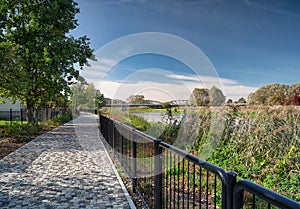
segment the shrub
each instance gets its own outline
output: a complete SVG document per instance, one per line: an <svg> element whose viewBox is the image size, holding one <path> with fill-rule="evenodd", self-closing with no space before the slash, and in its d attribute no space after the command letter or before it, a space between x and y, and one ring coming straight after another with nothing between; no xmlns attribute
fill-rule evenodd
<svg viewBox="0 0 300 209"><path fill-rule="evenodd" d="M57 115L50 120L49 121L48 123L51 125L61 125L70 121L71 119L72 121L72 114L68 112L62 115L58 114L60 115Z"/></svg>
<svg viewBox="0 0 300 209"><path fill-rule="evenodd" d="M4 131L3 136L6 137L11 137L10 141L18 143L19 142L26 142L30 141L32 136L39 134L43 127L37 124L23 124L13 123L12 126L8 126L4 128Z"/></svg>
<svg viewBox="0 0 300 209"><path fill-rule="evenodd" d="M144 118L133 115L129 115L130 123L137 129L141 131L146 131L149 127L150 129L151 124L146 120Z"/></svg>

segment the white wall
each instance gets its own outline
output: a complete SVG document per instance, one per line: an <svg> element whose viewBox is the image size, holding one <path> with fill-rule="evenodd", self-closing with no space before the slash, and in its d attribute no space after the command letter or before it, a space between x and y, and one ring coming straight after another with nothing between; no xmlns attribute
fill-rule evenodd
<svg viewBox="0 0 300 209"><path fill-rule="evenodd" d="M6 101L4 104L0 104L0 111L9 111L11 109L17 111L21 110L20 109L20 101L18 100L14 103L16 104L11 104L10 102L12 101L9 99L0 98L0 101L4 100ZM21 106L23 106L22 104Z"/></svg>

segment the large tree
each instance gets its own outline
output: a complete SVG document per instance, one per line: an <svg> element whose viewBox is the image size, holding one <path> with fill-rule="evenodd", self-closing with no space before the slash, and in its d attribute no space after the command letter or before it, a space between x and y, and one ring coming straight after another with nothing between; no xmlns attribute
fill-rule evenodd
<svg viewBox="0 0 300 209"><path fill-rule="evenodd" d="M89 46L89 39L86 37L75 38L69 35L69 31L76 28L78 24L75 16L79 11L77 4L72 0L0 0L0 63L0 96L10 97L14 99L18 98L26 104L28 110L27 114L29 122L36 122L37 109L50 101L56 101L62 94L66 96L71 92L69 86L79 75L79 69L73 68L76 62L81 68L88 63L88 58L93 58L93 51Z"/></svg>
<svg viewBox="0 0 300 209"><path fill-rule="evenodd" d="M147 103L145 100L145 99L144 95L133 95L129 96L126 100L129 104L143 104Z"/></svg>
<svg viewBox="0 0 300 209"><path fill-rule="evenodd" d="M209 97L209 90L204 88L195 88L192 93L190 97L190 101L191 105L198 106L207 106L209 103L210 102Z"/></svg>
<svg viewBox="0 0 300 209"><path fill-rule="evenodd" d="M210 89L209 90L209 95L210 105L213 106L220 106L225 104L225 100L226 98L221 90L214 86Z"/></svg>
<svg viewBox="0 0 300 209"><path fill-rule="evenodd" d="M71 89L72 89L72 99L74 104L73 105L78 108L87 108L92 109L97 108L99 109L107 104L106 103L104 96L100 91L100 90L95 89L94 84L92 83L87 83L80 75L78 81L78 82L73 85Z"/></svg>
<svg viewBox="0 0 300 209"><path fill-rule="evenodd" d="M224 104L225 102L225 96L224 96L222 91L216 87L214 85L213 87L209 89L203 88L195 88L193 91L191 96L190 97L190 101L191 105L198 106L209 106L207 105L216 106L220 106Z"/></svg>
<svg viewBox="0 0 300 209"><path fill-rule="evenodd" d="M289 86L280 84L272 84L261 87L253 93L249 94L248 99L247 99L249 104L264 105L272 105L270 106L277 105L282 105L289 104L290 100L288 94L289 90Z"/></svg>
<svg viewBox="0 0 300 209"><path fill-rule="evenodd" d="M290 86L289 91L289 100L291 105L300 105L300 82L296 83L295 83Z"/></svg>

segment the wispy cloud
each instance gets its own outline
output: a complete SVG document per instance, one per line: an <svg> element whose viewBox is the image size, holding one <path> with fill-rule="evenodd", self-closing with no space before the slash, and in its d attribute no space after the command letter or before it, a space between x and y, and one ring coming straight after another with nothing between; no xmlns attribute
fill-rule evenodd
<svg viewBox="0 0 300 209"><path fill-rule="evenodd" d="M114 1L112 2L115 3L119 4L128 3L144 3L148 0L116 0L118 1ZM112 1L108 1L111 3Z"/></svg>
<svg viewBox="0 0 300 209"><path fill-rule="evenodd" d="M264 10L270 12L277 13L290 16L300 17L300 13L296 13L290 10L286 9L282 8L284 7L274 6L274 2L270 2L268 3L264 1L257 1L249 0L245 0L246 4L247 5L252 7L258 9ZM283 2L285 2L284 0ZM297 2L296 0L295 2Z"/></svg>
<svg viewBox="0 0 300 209"><path fill-rule="evenodd" d="M230 79L216 77L208 76L191 76L175 74L171 74L173 75L168 75L168 77L180 80L187 81L198 82L200 81L208 85L209 87L211 83L212 84L219 82L223 84L223 85L227 84L230 85L234 85L239 84L235 81Z"/></svg>
<svg viewBox="0 0 300 209"><path fill-rule="evenodd" d="M119 99L126 100L130 95L139 94L143 94L148 99L157 100L163 102L178 99L188 100L194 88L209 88L216 83L219 82L220 84L219 88L221 88L226 97L236 100L242 97L247 98L248 94L257 90L257 87L252 87L240 84L236 81L230 79L206 76L186 75L170 73L163 71L156 70L151 69L155 76L151 78L151 73L147 70L140 74L136 73L126 78L122 81L110 80L103 80L97 79L96 74L91 75L86 78L89 82L93 82L98 89L107 97L115 99Z"/></svg>
<svg viewBox="0 0 300 209"><path fill-rule="evenodd" d="M116 64L116 61L112 59L102 58L98 58L100 59L95 62L90 62L91 66L89 67L84 68L84 69L80 74L87 79L89 79L93 78L98 80L102 80L107 74L110 69Z"/></svg>

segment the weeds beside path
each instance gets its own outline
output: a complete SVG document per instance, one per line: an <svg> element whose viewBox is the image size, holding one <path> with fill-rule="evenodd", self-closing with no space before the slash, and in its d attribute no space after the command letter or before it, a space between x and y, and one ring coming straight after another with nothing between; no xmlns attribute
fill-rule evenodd
<svg viewBox="0 0 300 209"><path fill-rule="evenodd" d="M20 147L27 143L38 136L48 131L53 129L58 126L63 124L71 120L73 116L69 113L68 113L64 115L58 115L52 119L48 121L42 122L38 124L30 124L24 123L22 124L18 122L13 122L12 126L8 125L0 127L0 159L1 159L18 149Z"/></svg>

